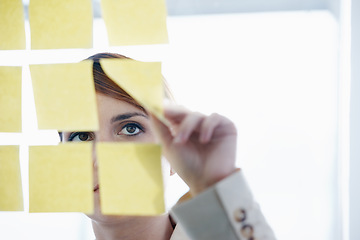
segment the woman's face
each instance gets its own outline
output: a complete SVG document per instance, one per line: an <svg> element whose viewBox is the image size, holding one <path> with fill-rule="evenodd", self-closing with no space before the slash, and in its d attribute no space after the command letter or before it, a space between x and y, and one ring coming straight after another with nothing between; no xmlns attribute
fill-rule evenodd
<svg viewBox="0 0 360 240"><path fill-rule="evenodd" d="M142 110L126 102L102 94L96 93L97 100L99 123L99 130L95 132L63 132L63 138L65 142L79 142L83 141L102 142L155 142L155 137L151 128L149 116ZM93 155L94 169L94 183L95 205L95 213L91 218L101 218L100 210L99 205L100 207L99 191L101 191L98 184L97 165L96 155L94 151Z"/></svg>
<svg viewBox="0 0 360 240"><path fill-rule="evenodd" d="M73 142L78 141L113 142L154 142L155 137L151 130L149 117L144 111L126 102L102 94L96 93L99 121L99 131L95 132L64 132L64 140L68 142L73 141Z"/></svg>

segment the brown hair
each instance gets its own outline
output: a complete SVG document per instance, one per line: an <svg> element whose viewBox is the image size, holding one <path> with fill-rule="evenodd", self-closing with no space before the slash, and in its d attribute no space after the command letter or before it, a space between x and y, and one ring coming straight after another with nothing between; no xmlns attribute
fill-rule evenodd
<svg viewBox="0 0 360 240"><path fill-rule="evenodd" d="M100 64L100 60L106 58L131 59L127 57L119 54L111 53L100 53L93 55L85 60L93 60L93 76L95 87L96 92L101 93L114 98L124 101L133 105L139 108L145 112L145 109L137 102L125 91L120 87L111 79L106 75Z"/></svg>
<svg viewBox="0 0 360 240"><path fill-rule="evenodd" d="M146 110L133 98L124 90L118 85L109 77L105 73L101 66L100 61L102 59L108 58L123 59L132 59L121 54L111 53L99 53L89 57L85 60L93 60L93 76L95 88L96 92L124 101L140 109L146 113ZM165 93L165 97L171 101L175 101L172 94L165 79L163 77L163 81ZM62 141L62 135L59 131L60 138Z"/></svg>
<svg viewBox="0 0 360 240"><path fill-rule="evenodd" d="M100 64L100 60L105 58L128 59L132 59L123 55L114 53L100 53L93 55L85 60L93 60L93 74L95 89L99 93L101 93L114 98L124 101L133 105L137 107L146 112L144 108L134 99L111 79L106 75ZM163 81L165 93L165 97L170 100L175 101L172 94L165 79L163 77Z"/></svg>

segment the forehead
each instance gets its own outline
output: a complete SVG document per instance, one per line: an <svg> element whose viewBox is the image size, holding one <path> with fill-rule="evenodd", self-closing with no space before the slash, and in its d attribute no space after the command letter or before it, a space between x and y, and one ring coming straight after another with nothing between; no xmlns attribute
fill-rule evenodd
<svg viewBox="0 0 360 240"><path fill-rule="evenodd" d="M117 114L125 112L140 112L144 114L146 114L144 111L134 105L122 100L117 99L100 93L96 93L97 104L98 110L99 118L101 118L115 114Z"/></svg>
<svg viewBox="0 0 360 240"><path fill-rule="evenodd" d="M101 124L109 124L114 118L115 117L122 114L129 114L136 117L141 115L143 116L148 114L141 109L125 101L114 98L101 93L96 93L97 107L98 115L100 123ZM62 138L62 134L66 137L71 133L69 132L63 132L63 133L59 133L61 140ZM137 115L133 113L135 113L140 113Z"/></svg>

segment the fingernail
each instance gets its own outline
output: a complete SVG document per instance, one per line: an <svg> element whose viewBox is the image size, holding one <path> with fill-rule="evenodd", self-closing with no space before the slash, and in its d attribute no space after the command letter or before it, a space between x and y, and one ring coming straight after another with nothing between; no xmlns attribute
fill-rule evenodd
<svg viewBox="0 0 360 240"><path fill-rule="evenodd" d="M177 135L174 139L174 143L182 143L183 139L183 134L181 134Z"/></svg>

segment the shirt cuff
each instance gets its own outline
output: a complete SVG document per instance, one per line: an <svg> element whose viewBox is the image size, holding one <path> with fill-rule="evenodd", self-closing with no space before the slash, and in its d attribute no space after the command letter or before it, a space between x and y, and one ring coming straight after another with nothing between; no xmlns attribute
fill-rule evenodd
<svg viewBox="0 0 360 240"><path fill-rule="evenodd" d="M238 171L191 199L180 204L176 205L172 208L171 213L175 220L182 225L188 236L194 240L210 240L214 239L231 240L256 240L271 240L275 239L273 232L261 212L259 205L255 202L252 194L244 178L242 171Z"/></svg>

